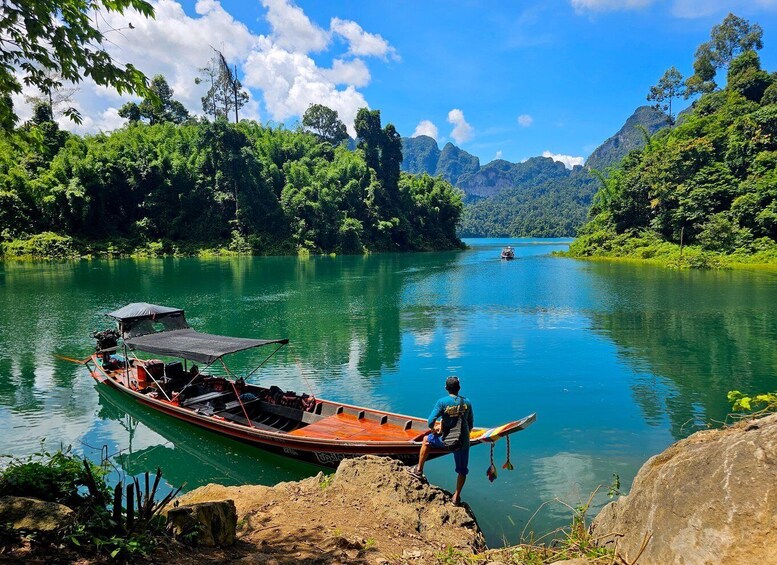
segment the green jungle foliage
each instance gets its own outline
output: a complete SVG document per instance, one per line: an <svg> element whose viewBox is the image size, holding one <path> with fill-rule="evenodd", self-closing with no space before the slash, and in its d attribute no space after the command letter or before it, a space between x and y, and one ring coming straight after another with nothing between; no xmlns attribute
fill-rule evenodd
<svg viewBox="0 0 777 565"><path fill-rule="evenodd" d="M777 260L777 75L762 71L757 53L746 49L729 63L726 88L703 94L677 126L665 129L654 135L643 149L630 153L604 182L595 198L590 220L570 248L570 254L577 256L619 256L660 259L703 267L714 266L721 257L743 262L772 262Z"/></svg>
<svg viewBox="0 0 777 565"><path fill-rule="evenodd" d="M109 12L123 14L130 9L145 17L154 17L154 7L144 0L34 0L21 2L3 2L0 23L3 39L0 43L0 128L11 131L18 120L10 93L22 93L22 84L35 87L52 107L54 96L65 82L78 83L87 75L97 84L112 87L120 94L127 93L147 94L148 90L147 78L131 64L122 67L115 62L103 47L108 41L97 22L103 21ZM81 123L81 115L75 107L68 104L63 113L76 122Z"/></svg>
<svg viewBox="0 0 777 565"><path fill-rule="evenodd" d="M746 395L737 390L728 391L727 399L732 403L732 409L736 412L748 412L747 416L752 417L763 416L774 413L777 409L777 393L772 392L749 395Z"/></svg>
<svg viewBox="0 0 777 565"><path fill-rule="evenodd" d="M379 111L361 110L356 124L360 142L356 151L331 144L310 133L269 127L245 120L233 126L224 120L150 123L135 120L113 133L79 137L60 130L43 107L30 122L11 132L0 133L0 242L6 255L61 257L93 252L157 254L196 252L204 248L246 253L342 252L454 249L462 245L455 232L463 208L460 192L443 179L400 173L401 141L392 125L381 128Z"/></svg>

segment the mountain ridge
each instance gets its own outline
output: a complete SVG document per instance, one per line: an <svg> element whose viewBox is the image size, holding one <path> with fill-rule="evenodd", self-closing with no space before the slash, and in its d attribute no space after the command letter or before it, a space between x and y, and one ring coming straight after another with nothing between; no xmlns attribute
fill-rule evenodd
<svg viewBox="0 0 777 565"><path fill-rule="evenodd" d="M598 186L596 178L589 173L591 169L605 170L616 164L631 151L645 146L645 137L638 126L644 127L648 134L652 134L669 124L666 115L650 106L639 106L621 128L592 152L584 165L567 169L564 164L549 157L536 156L518 163L497 159L481 166L478 158L449 142L441 150L433 138L426 136L402 138L403 156L402 170L410 173L440 176L464 192L465 208L460 232L463 237L507 237L518 236L547 237L572 236L584 222Z"/></svg>

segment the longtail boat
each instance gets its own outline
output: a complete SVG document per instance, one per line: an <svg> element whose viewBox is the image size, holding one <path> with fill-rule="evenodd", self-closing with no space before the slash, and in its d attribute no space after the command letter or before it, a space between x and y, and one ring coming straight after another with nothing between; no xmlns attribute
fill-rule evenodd
<svg viewBox="0 0 777 565"><path fill-rule="evenodd" d="M368 454L387 456L412 465L417 462L421 441L429 431L426 419L346 404L282 390L274 386L266 388L245 381L282 347L288 344L288 339L250 339L201 333L189 327L182 309L143 303L133 303L106 315L117 322L117 328L94 333L97 343L96 351L86 362L91 375L99 384L112 387L144 405L178 419L273 452L327 467L336 467L343 459ZM224 362L225 355L260 347L274 347L269 354L256 369L244 377L231 378L210 374L215 363L219 362L229 377L235 377ZM493 428L474 428L470 434L471 445L495 442L500 438L524 429L535 421L535 413L524 418ZM173 361L137 358L137 352L177 359ZM446 451L433 450L429 457L445 456ZM201 370L195 363L204 364Z"/></svg>

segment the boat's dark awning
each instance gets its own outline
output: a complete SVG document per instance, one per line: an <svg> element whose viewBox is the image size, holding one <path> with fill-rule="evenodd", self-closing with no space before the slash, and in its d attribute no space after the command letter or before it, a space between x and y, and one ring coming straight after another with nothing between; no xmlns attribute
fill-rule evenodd
<svg viewBox="0 0 777 565"><path fill-rule="evenodd" d="M178 357L207 364L212 363L225 355L253 348L271 344L287 344L289 339L265 340L232 337L201 333L191 329L175 330L149 334L125 339L124 343L133 350L139 350L160 355Z"/></svg>

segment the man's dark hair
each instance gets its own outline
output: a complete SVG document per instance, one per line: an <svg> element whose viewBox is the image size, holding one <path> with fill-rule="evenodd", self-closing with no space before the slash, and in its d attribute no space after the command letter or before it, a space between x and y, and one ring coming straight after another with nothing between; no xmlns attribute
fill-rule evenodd
<svg viewBox="0 0 777 565"><path fill-rule="evenodd" d="M448 392L454 394L458 394L460 387L460 383L458 377L452 376L446 379L445 387Z"/></svg>

